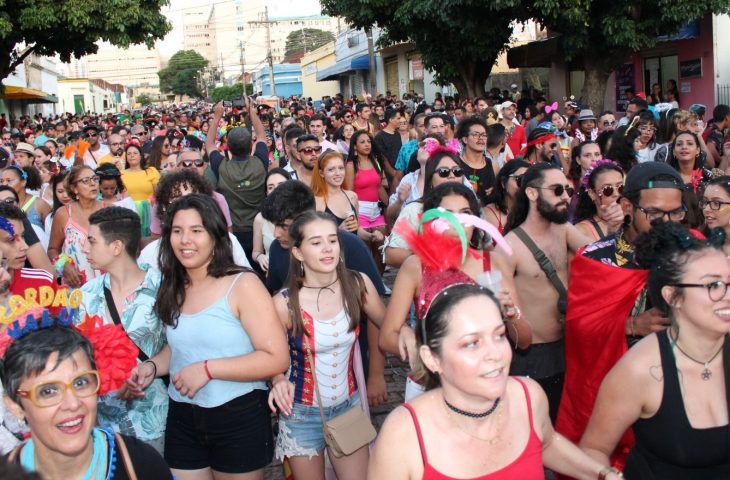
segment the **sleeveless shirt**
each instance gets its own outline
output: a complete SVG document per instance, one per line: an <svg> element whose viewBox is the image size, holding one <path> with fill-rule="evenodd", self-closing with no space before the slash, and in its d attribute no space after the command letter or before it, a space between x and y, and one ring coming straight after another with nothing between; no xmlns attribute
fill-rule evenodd
<svg viewBox="0 0 730 480"><path fill-rule="evenodd" d="M542 458L542 443L534 429L534 422L530 397L527 387L522 380L512 376L522 386L525 396L528 414L530 432L527 443L524 449L516 459L508 465L490 473L469 479L467 480L496 480L500 479L509 480L531 480L544 479L544 474ZM412 417L418 438L419 444L424 465L422 480L461 480L446 475L438 471L429 463L422 434L416 413L411 405L404 403Z"/></svg>

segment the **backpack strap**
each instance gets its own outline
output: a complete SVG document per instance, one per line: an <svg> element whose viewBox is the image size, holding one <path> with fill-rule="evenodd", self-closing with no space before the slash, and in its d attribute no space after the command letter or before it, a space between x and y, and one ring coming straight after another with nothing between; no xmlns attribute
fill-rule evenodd
<svg viewBox="0 0 730 480"><path fill-rule="evenodd" d="M535 260L546 275L548 279L559 295L558 306L558 311L564 315L567 302L567 290L561 279L560 279L554 266L547 256L534 242L520 226L512 230L531 252Z"/></svg>

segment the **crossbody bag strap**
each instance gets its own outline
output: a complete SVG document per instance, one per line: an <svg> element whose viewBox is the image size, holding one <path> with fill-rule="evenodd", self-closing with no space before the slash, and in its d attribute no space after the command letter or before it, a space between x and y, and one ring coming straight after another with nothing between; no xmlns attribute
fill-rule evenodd
<svg viewBox="0 0 730 480"><path fill-rule="evenodd" d="M524 231L520 226L512 230L531 252L534 258L553 286L558 293L561 301L565 302L567 298L567 291L554 266L547 256Z"/></svg>
<svg viewBox="0 0 730 480"><path fill-rule="evenodd" d="M104 286L104 295L108 311L112 320L115 325L122 325L120 316L117 309L110 289ZM149 360L149 356L137 345L139 353L138 357L142 363Z"/></svg>
<svg viewBox="0 0 730 480"><path fill-rule="evenodd" d="M130 456L123 438L119 433L115 433L115 438L118 445L125 468L129 480L137 480L137 476Z"/></svg>

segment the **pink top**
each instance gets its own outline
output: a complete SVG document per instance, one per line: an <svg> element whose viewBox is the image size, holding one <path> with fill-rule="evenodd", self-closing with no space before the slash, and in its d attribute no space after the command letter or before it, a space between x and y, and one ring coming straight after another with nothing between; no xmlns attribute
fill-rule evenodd
<svg viewBox="0 0 730 480"><path fill-rule="evenodd" d="M373 202L378 202L379 198L379 191L381 183L381 176L379 172L374 168L364 169L360 168L355 175L353 190L357 195L360 201Z"/></svg>
<svg viewBox="0 0 730 480"><path fill-rule="evenodd" d="M510 479L530 480L544 479L542 456L542 444L534 429L533 418L530 396L526 386L522 380L512 377L522 385L525 394L528 413L529 417L530 433L527 443L521 455L510 464L494 472L467 480L487 480ZM428 459L419 423L415 411L409 404L405 402L404 406L410 411L416 430L424 464L423 480L460 480L441 473L428 463Z"/></svg>

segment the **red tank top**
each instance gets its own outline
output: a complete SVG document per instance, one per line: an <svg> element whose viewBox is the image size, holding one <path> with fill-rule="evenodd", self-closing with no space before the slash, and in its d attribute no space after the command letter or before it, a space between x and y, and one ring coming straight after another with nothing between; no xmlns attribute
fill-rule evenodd
<svg viewBox="0 0 730 480"><path fill-rule="evenodd" d="M522 380L512 377L522 385L525 394L528 413L529 417L530 433L527 444L521 454L510 464L494 472L467 480L487 480L510 479L531 480L544 479L544 474L542 458L542 444L534 429L533 419L530 396L526 386ZM462 480L442 474L429 464L425 447L419 423L415 411L408 403L403 404L410 411L416 430L424 464L424 470L422 480Z"/></svg>

